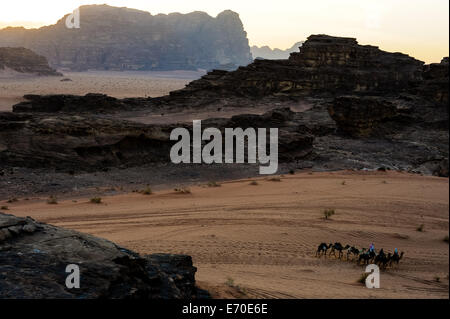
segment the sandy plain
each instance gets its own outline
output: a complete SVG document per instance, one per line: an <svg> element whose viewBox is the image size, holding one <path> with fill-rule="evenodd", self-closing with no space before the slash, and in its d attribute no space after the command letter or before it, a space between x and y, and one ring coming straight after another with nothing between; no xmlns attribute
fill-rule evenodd
<svg viewBox="0 0 450 319"><path fill-rule="evenodd" d="M147 72L143 71L138 72L92 71L87 72L63 72L64 77L40 77L12 72L0 72L0 111L11 111L13 105L23 101L24 94L65 94L84 95L88 93L103 93L117 98L134 97L154 97L166 95L171 91L183 88L189 82L202 76L205 72L199 71L167 71L161 72L151 71ZM60 81L63 79L69 79L72 81Z"/></svg>
<svg viewBox="0 0 450 319"><path fill-rule="evenodd" d="M9 207L8 212L20 216L30 216L40 221L100 236L143 254L162 253L190 254L198 270L196 278L200 287L208 289L214 297L229 298L449 298L449 248L448 244L449 222L449 179L398 172L366 172L362 171L312 172L301 171L293 175L281 176L280 181L269 178L259 178L222 182L218 188L202 184L190 187L191 194L180 194L171 189L157 191L150 195L131 193L102 197L102 204L91 204L88 198L61 198L56 205L48 205L45 198L32 197L13 203L0 203ZM406 254L399 266L381 272L381 289L368 289L358 281L365 269L354 262L327 257L315 258L315 250L321 242L336 242L364 247L374 243L376 249L392 251L395 247ZM322 213L326 209L334 209L336 214L326 221ZM416 229L423 224L423 232ZM257 185L250 185L254 179Z"/></svg>

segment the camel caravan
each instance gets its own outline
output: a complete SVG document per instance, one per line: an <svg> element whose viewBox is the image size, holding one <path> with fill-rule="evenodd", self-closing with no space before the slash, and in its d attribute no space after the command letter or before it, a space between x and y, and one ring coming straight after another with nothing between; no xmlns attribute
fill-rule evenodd
<svg viewBox="0 0 450 319"><path fill-rule="evenodd" d="M336 258L343 260L344 256L349 261L356 261L358 265L376 264L382 269L392 268L396 264L398 266L404 255L404 251L399 254L396 247L393 253L390 252L386 254L382 248L377 254L373 244L371 244L369 249L364 248L360 249L349 245L343 246L341 243L337 242L332 244L321 243L318 247L316 253L316 257L327 256L333 255Z"/></svg>

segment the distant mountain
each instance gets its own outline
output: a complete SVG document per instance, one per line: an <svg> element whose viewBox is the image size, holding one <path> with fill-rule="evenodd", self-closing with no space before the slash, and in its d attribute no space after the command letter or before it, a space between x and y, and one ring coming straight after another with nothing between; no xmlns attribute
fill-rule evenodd
<svg viewBox="0 0 450 319"><path fill-rule="evenodd" d="M0 76L3 74L9 75L12 72L22 73L33 74L41 76L62 76L62 74L57 72L53 69L49 67L48 62L45 57L38 55L32 51L28 49L22 48L18 48L0 47Z"/></svg>
<svg viewBox="0 0 450 319"><path fill-rule="evenodd" d="M251 47L251 51L253 58L272 59L272 60L283 59L288 59L291 53L295 52L299 52L299 47L301 47L303 43L303 41L295 43L291 48L285 50L277 49L278 48L272 49L268 46L261 46L263 47L253 46Z"/></svg>
<svg viewBox="0 0 450 319"><path fill-rule="evenodd" d="M0 30L0 46L21 47L29 48L47 58L51 66L63 69L78 70L98 69L103 70L151 70L204 69L220 68L223 64L228 68L232 65L246 65L252 61L246 32L237 12L225 11L214 18L203 12L195 12L187 14L173 13L168 15L160 14L154 16L147 12L133 9L113 7L105 5L80 6L80 29L67 29L66 22L67 14L55 24L37 29L7 28Z"/></svg>

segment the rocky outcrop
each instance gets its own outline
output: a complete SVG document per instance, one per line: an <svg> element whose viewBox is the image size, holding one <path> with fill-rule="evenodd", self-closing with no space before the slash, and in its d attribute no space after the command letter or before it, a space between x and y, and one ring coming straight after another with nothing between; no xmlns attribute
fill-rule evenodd
<svg viewBox="0 0 450 319"><path fill-rule="evenodd" d="M195 269L190 256L162 254L141 256L129 250L120 247L109 241L92 236L38 222L30 218L21 218L0 213L0 298L53 299L96 299L100 298L123 299L191 299L199 297L208 297L208 293L195 287ZM66 286L66 267L72 264L78 265L80 272L80 287L71 289Z"/></svg>
<svg viewBox="0 0 450 319"><path fill-rule="evenodd" d="M149 126L132 122L88 116L65 115L59 116L44 116L16 113L0 113L0 164L5 165L15 165L27 167L41 167L70 168L91 170L123 165L132 166L155 162L168 162L171 144L169 140L170 127L160 126Z"/></svg>
<svg viewBox="0 0 450 319"><path fill-rule="evenodd" d="M160 125L154 124L150 125L110 118L104 118L91 115L74 115L62 114L58 115L0 112L0 166L16 166L38 168L42 167L73 170L104 170L110 167L128 167L154 163L170 163L170 149L175 142L170 140L170 132L177 127L184 127L192 131L192 123ZM260 127L279 127L279 151L281 159L296 160L308 154L312 149L313 138L308 129L302 128L288 120L290 110L275 110L263 115L241 115L227 119L212 119L204 121L203 126L208 127L215 127L223 131L229 127L255 127L256 122Z"/></svg>
<svg viewBox="0 0 450 319"><path fill-rule="evenodd" d="M148 12L125 8L112 7L105 5L80 6L80 28L67 29L65 24L68 14L55 24L38 29L8 28L0 30L0 46L21 46L31 49L47 58L52 66L62 69L79 70L95 69L100 70L150 70L209 69L215 68L246 65L252 61L247 37L238 14L231 11L224 11L214 18L203 12L195 12L187 14L172 13L168 15L160 14L153 16Z"/></svg>
<svg viewBox="0 0 450 319"><path fill-rule="evenodd" d="M32 74L40 76L62 76L62 74L51 68L49 66L48 62L46 58L38 55L31 50L19 47L0 47L0 71L9 69L20 73Z"/></svg>
<svg viewBox="0 0 450 319"><path fill-rule="evenodd" d="M397 93L410 89L420 83L422 79L422 69L424 63L402 53L389 53L381 50L374 46L361 46L352 38L341 38L324 35L311 35L303 45L298 53L292 53L288 60L257 60L253 63L245 67L241 67L234 72L212 71L198 80L190 83L183 89L172 92L169 97L159 99L166 103L174 103L194 105L203 105L215 99L236 96L255 97L260 98L266 96L279 96L300 97L316 95L367 94L373 95Z"/></svg>
<svg viewBox="0 0 450 319"><path fill-rule="evenodd" d="M87 112L104 113L118 111L124 111L131 108L137 104L144 104L146 99L147 98L127 99L119 100L119 99L102 94L89 93L84 96L66 95L25 95L24 98L26 101L17 104L13 106L13 112L34 112L55 113L59 112L70 113L78 113Z"/></svg>

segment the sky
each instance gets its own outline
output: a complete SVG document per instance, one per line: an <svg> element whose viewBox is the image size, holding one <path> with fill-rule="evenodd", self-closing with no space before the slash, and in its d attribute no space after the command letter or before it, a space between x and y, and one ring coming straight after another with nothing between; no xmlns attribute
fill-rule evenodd
<svg viewBox="0 0 450 319"><path fill-rule="evenodd" d="M64 15L71 12L80 5L91 4L108 4L114 6L134 8L147 11L152 14L177 12L186 13L194 11L204 11L213 16L225 10L229 9L239 13L251 45L267 45L273 48L287 49L296 42L304 40L311 34L327 34L337 36L357 37L359 43L375 45L386 51L406 53L428 63L438 62L445 56L449 56L449 0L269 0L229 0L225 1L205 0L80 0L0 0L0 28L10 25L15 26L36 27L53 24Z"/></svg>

